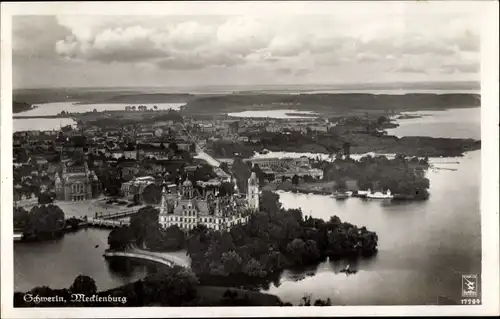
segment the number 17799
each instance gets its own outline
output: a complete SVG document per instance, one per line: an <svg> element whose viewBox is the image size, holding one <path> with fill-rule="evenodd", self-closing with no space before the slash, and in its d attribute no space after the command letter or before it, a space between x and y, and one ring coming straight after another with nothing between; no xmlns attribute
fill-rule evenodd
<svg viewBox="0 0 500 319"><path fill-rule="evenodd" d="M461 304L472 305L477 305L481 304L481 303L480 299L468 298L466 299L461 299Z"/></svg>

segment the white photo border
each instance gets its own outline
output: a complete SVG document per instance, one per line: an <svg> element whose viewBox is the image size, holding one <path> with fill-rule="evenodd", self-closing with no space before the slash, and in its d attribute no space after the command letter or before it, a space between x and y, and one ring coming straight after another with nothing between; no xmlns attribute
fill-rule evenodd
<svg viewBox="0 0 500 319"><path fill-rule="evenodd" d="M498 45L498 1L443 1L333 2L308 1L278 2L183 2L51 2L1 3L1 154L1 202L2 206L1 241L1 315L5 318L24 318L131 317L138 318L151 317L190 318L215 316L224 317L330 316L437 315L499 315L499 223L498 200L499 189L498 170L499 159L498 114L499 108L498 85L499 50ZM482 25L481 38L481 126L482 134L481 163L482 169L481 196L482 252L482 306L343 306L321 307L196 307L86 308L13 308L13 275L12 174L12 31L11 18L15 15L64 15L68 14L113 15L207 15L247 14L266 15L288 13L323 13L327 10L345 10L352 13L359 9L374 11L433 10L449 12L455 10L472 10L481 16Z"/></svg>

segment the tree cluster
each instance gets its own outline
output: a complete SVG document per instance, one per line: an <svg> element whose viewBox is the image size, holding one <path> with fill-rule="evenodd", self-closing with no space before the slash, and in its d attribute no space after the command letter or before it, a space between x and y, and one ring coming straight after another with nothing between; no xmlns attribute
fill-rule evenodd
<svg viewBox="0 0 500 319"><path fill-rule="evenodd" d="M178 226L171 226L165 229L161 229L158 220L159 211L151 206L148 206L140 209L137 213L131 217L130 226L125 226L112 230L108 237L108 244L110 249L117 250L124 250L132 246L136 246L142 248L159 251L174 251L179 250L185 247L185 234Z"/></svg>
<svg viewBox="0 0 500 319"><path fill-rule="evenodd" d="M349 158L345 159L337 159L332 163L324 164L324 180L334 180L338 186L346 189L345 180L350 179L357 181L359 189L365 190L369 189L374 190L379 189L384 191L389 189L394 194L409 196L416 199L427 199L429 195L428 190L430 185L429 181L425 176L425 171L429 166L427 159L421 159L415 158L407 159L401 155L393 159L388 159L384 156L373 157L368 155L363 157L358 161Z"/></svg>
<svg viewBox="0 0 500 319"><path fill-rule="evenodd" d="M25 236L34 238L51 237L60 234L65 225L65 216L63 211L56 205L48 204L50 205L42 205L33 207L30 211L28 211L21 207L15 207L13 212L14 214L14 228L22 230Z"/></svg>
<svg viewBox="0 0 500 319"><path fill-rule="evenodd" d="M301 211L293 209L287 210L282 209L279 203L279 196L271 192L263 192L261 212L253 214L247 224L234 226L228 233L205 229L195 233L188 239L187 250L192 261L191 266L195 273L200 276L220 276L241 275L253 277L264 277L292 266L302 266L316 263L327 257L336 258L368 256L377 251L377 235L363 227L359 228L348 223L343 223L336 217L327 222L320 219L303 218Z"/></svg>

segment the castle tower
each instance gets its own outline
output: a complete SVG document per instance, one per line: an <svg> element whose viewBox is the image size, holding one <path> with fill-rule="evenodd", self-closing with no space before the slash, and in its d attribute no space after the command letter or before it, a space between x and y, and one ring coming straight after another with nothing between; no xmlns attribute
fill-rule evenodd
<svg viewBox="0 0 500 319"><path fill-rule="evenodd" d="M160 215L164 215L168 213L167 200L167 192L165 187L163 187L162 192L162 194L160 206Z"/></svg>
<svg viewBox="0 0 500 319"><path fill-rule="evenodd" d="M163 187L162 192L162 196L160 205L159 210L158 221L162 228L166 228L169 226L168 223L167 217L168 211L167 192L165 187Z"/></svg>
<svg viewBox="0 0 500 319"><path fill-rule="evenodd" d="M248 193L247 198L248 206L250 210L257 211L259 208L259 184L258 179L255 172L252 172L250 177L248 180Z"/></svg>
<svg viewBox="0 0 500 319"><path fill-rule="evenodd" d="M55 182L56 198L59 200L64 199L64 192L62 180L60 177L59 173L56 173L55 178Z"/></svg>
<svg viewBox="0 0 500 319"><path fill-rule="evenodd" d="M184 198L188 198L189 199L193 198L194 192L194 190L192 182L187 179L186 179L183 184L182 187L182 194Z"/></svg>

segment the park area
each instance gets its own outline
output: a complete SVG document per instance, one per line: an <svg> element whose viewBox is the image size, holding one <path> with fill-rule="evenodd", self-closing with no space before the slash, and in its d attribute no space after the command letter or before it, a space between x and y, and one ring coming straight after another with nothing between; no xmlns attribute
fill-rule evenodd
<svg viewBox="0 0 500 319"><path fill-rule="evenodd" d="M82 201L55 201L54 204L58 206L62 209L65 214L66 219L72 217L83 218L84 216L93 217L97 213L101 213L108 214L140 209L145 205L138 205L131 207L127 207L127 205L121 205L118 203L107 203L109 198L105 197L100 197L100 198Z"/></svg>

